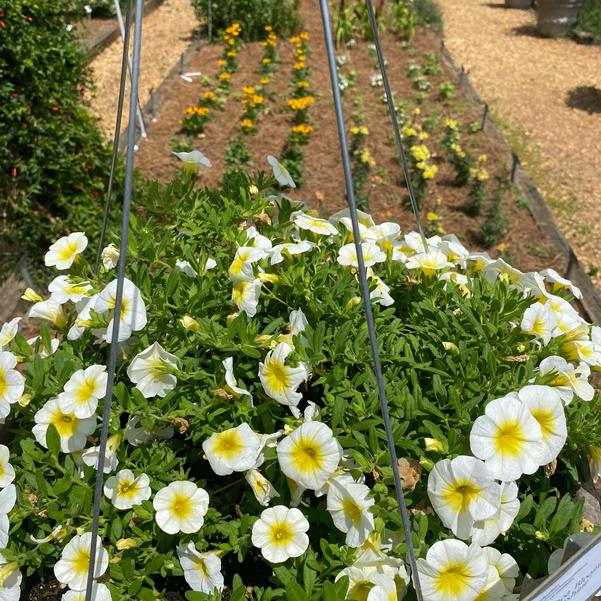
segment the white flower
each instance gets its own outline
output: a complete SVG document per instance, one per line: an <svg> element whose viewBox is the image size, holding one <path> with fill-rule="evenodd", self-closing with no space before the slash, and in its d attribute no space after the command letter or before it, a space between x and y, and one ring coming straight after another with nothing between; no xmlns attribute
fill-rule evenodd
<svg viewBox="0 0 601 601"><path fill-rule="evenodd" d="M310 231L319 235L338 235L338 229L325 219L314 217L298 210L292 214L290 219L298 228Z"/></svg>
<svg viewBox="0 0 601 601"><path fill-rule="evenodd" d="M65 270L70 268L87 246L88 240L83 232L75 232L63 237L51 245L45 256L45 265L49 267L54 266L59 270Z"/></svg>
<svg viewBox="0 0 601 601"><path fill-rule="evenodd" d="M90 297L85 297L76 304L77 317L74 323L70 328L67 335L67 339L71 341L79 339L90 325L91 314L91 310L95 308L95 304L98 296L97 294Z"/></svg>
<svg viewBox="0 0 601 601"><path fill-rule="evenodd" d="M581 361L592 367L601 367L601 347L593 342L580 340L571 340L562 345L562 350L566 352L568 359L575 361Z"/></svg>
<svg viewBox="0 0 601 601"><path fill-rule="evenodd" d="M168 392L174 389L177 383L177 377L167 371L170 369L177 369L179 360L176 356L164 350L158 342L154 342L151 346L135 356L127 370L127 375L140 391L145 398L151 398L156 396L165 397Z"/></svg>
<svg viewBox="0 0 601 601"><path fill-rule="evenodd" d="M317 247L315 243L307 240L303 240L297 243L283 243L275 246L274 245L269 254L271 266L272 265L278 264L284 261L284 256L287 255L292 256L302 254L311 250Z"/></svg>
<svg viewBox="0 0 601 601"><path fill-rule="evenodd" d="M601 447L589 446L587 448L589 455L590 472L594 484L597 484L601 479Z"/></svg>
<svg viewBox="0 0 601 601"><path fill-rule="evenodd" d="M321 422L312 421L304 423L280 442L277 448L277 453L280 466L284 474L289 478L306 489L317 490L321 489L337 468L342 456L341 448L329 427Z"/></svg>
<svg viewBox="0 0 601 601"><path fill-rule="evenodd" d="M549 343L557 324L557 318L555 314L548 303L543 304L536 302L525 311L521 324L521 328L525 333L533 335L541 339L545 345Z"/></svg>
<svg viewBox="0 0 601 601"><path fill-rule="evenodd" d="M112 597L109 589L105 584L94 582L92 589L91 601L111 601ZM70 590L62 595L61 601L85 601L86 597L86 591L84 590L78 591Z"/></svg>
<svg viewBox="0 0 601 601"><path fill-rule="evenodd" d="M190 152L174 152L173 154L184 163L184 171L197 172L200 167L210 168L212 165L211 161L201 152L196 149Z"/></svg>
<svg viewBox="0 0 601 601"><path fill-rule="evenodd" d="M118 248L112 243L111 243L103 249L101 253L101 259L103 266L105 270L109 270L117 266L120 256L120 252Z"/></svg>
<svg viewBox="0 0 601 601"><path fill-rule="evenodd" d="M291 311L289 318L289 322L290 332L293 336L299 334L304 331L309 324L307 319L301 308Z"/></svg>
<svg viewBox="0 0 601 601"><path fill-rule="evenodd" d="M185 260L176 260L175 264L177 269L181 270L186 276L193 278L197 277L198 273L192 266L189 261Z"/></svg>
<svg viewBox="0 0 601 601"><path fill-rule="evenodd" d="M92 534L87 532L80 536L74 536L64 548L61 554L61 559L54 565L54 573L57 579L61 584L65 584L75 591L83 591L86 587L91 551ZM97 578L103 575L107 569L109 561L108 554L102 545L101 538L97 536L96 556L95 560L94 577Z"/></svg>
<svg viewBox="0 0 601 601"><path fill-rule="evenodd" d="M234 283L232 294L232 300L238 308L238 310L246 313L248 317L252 317L256 314L259 297L262 284L261 280L257 278L251 281L239 280Z"/></svg>
<svg viewBox="0 0 601 601"><path fill-rule="evenodd" d="M13 482L15 478L15 472L13 467L10 463L10 452L8 448L4 445L0 443L0 488L4 488Z"/></svg>
<svg viewBox="0 0 601 601"><path fill-rule="evenodd" d="M24 392L25 378L15 369L17 362L16 356L7 351L0 351L0 419L6 418L10 412L10 405L16 403Z"/></svg>
<svg viewBox="0 0 601 601"><path fill-rule="evenodd" d="M556 289L568 288L576 299L582 299L582 294L579 288L574 285L571 281L566 279L561 276L553 269L549 269L542 270L541 274L546 279L552 283L554 292Z"/></svg>
<svg viewBox="0 0 601 601"><path fill-rule="evenodd" d="M491 547L485 547L484 549L490 566L494 567L505 588L508 593L512 593L514 589L516 580L519 575L519 569L518 565L511 555L506 553L502 554L498 550Z"/></svg>
<svg viewBox="0 0 601 601"><path fill-rule="evenodd" d="M134 505L139 505L144 501L150 499L151 494L150 481L149 477L143 473L136 477L132 471L128 469L124 469L119 471L116 475L109 477L106 481L104 487L104 493L107 498L110 499L114 507L121 510L131 509Z"/></svg>
<svg viewBox="0 0 601 601"><path fill-rule="evenodd" d="M278 183L283 187L296 188L296 185L286 167L273 156L268 154L267 161L272 168L273 174Z"/></svg>
<svg viewBox="0 0 601 601"><path fill-rule="evenodd" d="M270 239L265 236L261 235L258 231L254 225L245 230L247 236L247 240L245 244L256 247L268 252L272 249L272 243Z"/></svg>
<svg viewBox="0 0 601 601"><path fill-rule="evenodd" d="M247 390L238 386L238 382L234 375L233 370L233 357L229 357L222 361L222 364L225 370L225 378L227 390L231 393L237 396L242 395L248 396L250 405L252 406L252 397L251 393Z"/></svg>
<svg viewBox="0 0 601 601"><path fill-rule="evenodd" d="M16 563L8 564L5 558L0 553L0 569L4 575L2 583L0 586L0 601L18 601L21 597L21 592L20 588L22 580L22 575Z"/></svg>
<svg viewBox="0 0 601 601"><path fill-rule="evenodd" d="M155 518L158 525L163 531L169 534L175 534L179 532L190 534L198 531L204 525L204 517L207 512L209 503L209 495L204 489L189 481L175 481L158 491L154 498L153 503L156 513Z"/></svg>
<svg viewBox="0 0 601 601"><path fill-rule="evenodd" d="M270 481L266 478L256 469L251 469L245 473L245 478L252 490L258 502L264 506L268 506L272 498L279 496L279 494Z"/></svg>
<svg viewBox="0 0 601 601"><path fill-rule="evenodd" d="M546 358L540 363L539 368L540 375L543 376L552 373L556 375L548 385L554 387L559 393L561 398L567 406L573 399L574 395L585 401L591 401L595 393L594 389L588 381L590 374L590 369L587 364L582 363L576 369L572 364L567 362L564 358L557 356L551 356Z"/></svg>
<svg viewBox="0 0 601 601"><path fill-rule="evenodd" d="M538 423L531 414L527 406L512 394L492 401L485 407L485 415L479 417L475 420L470 435L470 445L473 454L484 461L495 478L504 481L517 480L523 473L532 475L542 464L545 452L541 429Z"/></svg>
<svg viewBox="0 0 601 601"><path fill-rule="evenodd" d="M37 345L37 352L41 358L45 358L55 353L58 348L60 344L59 338L55 337L51 338L50 343L51 348L48 351L45 347L40 335L27 340L27 343L35 350Z"/></svg>
<svg viewBox="0 0 601 601"><path fill-rule="evenodd" d="M123 284L123 294L120 315L120 320L118 341L122 342L128 339L134 331L138 331L144 328L147 322L146 308L140 290L129 279L125 278ZM114 317L112 312L115 308L117 288L117 280L112 280L98 295L95 302L94 308L97 313L102 314L110 311L110 321L108 325L105 337L107 342L111 343Z"/></svg>
<svg viewBox="0 0 601 601"><path fill-rule="evenodd" d="M493 476L483 462L473 457L465 456L460 456L451 460L445 459L438 462L430 473L428 479L428 495L433 507L446 527L451 529L456 536L462 539L468 539L476 521L490 518L498 512L500 505L500 486L494 481Z"/></svg>
<svg viewBox="0 0 601 601"><path fill-rule="evenodd" d="M348 230L352 231L352 226L350 218L350 210L346 208L333 214L329 217L329 221L335 224L339 222L344 223ZM375 223L372 217L368 213L358 210L357 215L359 224L365 228L365 230L375 226Z"/></svg>
<svg viewBox="0 0 601 601"><path fill-rule="evenodd" d="M87 296L87 293L92 289L91 285L85 282L80 283L76 283L70 280L68 276L62 275L57 277L49 284L48 289L51 294L50 299L60 304L66 303L67 301L76 302Z"/></svg>
<svg viewBox="0 0 601 601"><path fill-rule="evenodd" d="M328 480L327 499L327 509L331 515L335 526L341 531L346 533L346 544L351 547L360 547L365 541L369 533L373 531L375 526L374 517L370 510L375 501L369 496L370 490L366 485L355 482L351 476L337 476Z"/></svg>
<svg viewBox="0 0 601 601"><path fill-rule="evenodd" d="M203 450L213 470L217 475L224 476L235 472L243 472L255 466L261 447L261 439L245 421L239 426L222 431L213 433L202 445Z"/></svg>
<svg viewBox="0 0 601 601"><path fill-rule="evenodd" d="M258 520L253 524L251 539L254 546L260 549L264 558L271 563L281 563L292 557L299 557L305 552L309 544L309 539L306 533L309 528L309 523L300 510L279 505L274 507L265 509Z"/></svg>
<svg viewBox="0 0 601 601"><path fill-rule="evenodd" d="M138 426L139 420L139 416L134 416L129 421L126 427L125 435L127 442L133 446L139 446L147 443L155 439L168 439L173 438L174 432L173 426L169 425L162 427L157 426L151 430L146 430L142 427Z"/></svg>
<svg viewBox="0 0 601 601"><path fill-rule="evenodd" d="M474 601L478 595L485 587L488 576L488 560L480 547L476 545L468 546L461 541L448 539L437 542L428 549L425 559L421 558L417 560L417 567L424 599L430 601Z"/></svg>
<svg viewBox="0 0 601 601"><path fill-rule="evenodd" d="M382 279L375 275L371 269L368 270L368 275L375 283L375 287L370 293L370 299L373 300L382 306L389 306L394 304L394 300L390 294L390 287L385 284Z"/></svg>
<svg viewBox="0 0 601 601"><path fill-rule="evenodd" d="M297 367L291 367L285 364L285 360L294 349L286 343L279 343L274 350L268 352L264 362L259 364L259 377L265 392L269 397L284 405L289 406L294 414L298 417L299 413L296 407L302 398L302 394L297 391L298 386L308 378L308 372L304 364L300 362Z"/></svg>
<svg viewBox="0 0 601 601"><path fill-rule="evenodd" d="M59 396L62 410L66 413L72 413L77 417L83 419L91 416L95 414L97 409L99 399L103 398L106 394L107 382L108 377L105 365L93 365L83 370L79 370L75 372L64 386L64 390Z"/></svg>
<svg viewBox="0 0 601 601"><path fill-rule="evenodd" d="M371 583L373 583L373 587L369 591L366 601L396 601L401 598L394 579L385 574L372 574L370 578Z"/></svg>
<svg viewBox="0 0 601 601"><path fill-rule="evenodd" d="M21 321L22 317L17 317L8 322L3 324L0 330L0 351L13 340L16 335L18 331L19 322Z"/></svg>
<svg viewBox="0 0 601 601"><path fill-rule="evenodd" d="M108 439L105 454L105 459L103 467L103 473L107 474L110 473L116 469L119 463L117 456L117 452L121 439L121 435L113 435ZM84 464L97 470L98 469L100 454L100 446L94 446L85 450L81 455L81 459Z"/></svg>
<svg viewBox="0 0 601 601"><path fill-rule="evenodd" d="M501 487L500 506L498 512L492 517L485 520L476 521L471 532L472 542L482 546L490 544L501 534L505 533L511 526L520 509L520 502L517 497L518 493L518 485L514 482L502 482Z"/></svg>
<svg viewBox="0 0 601 601"><path fill-rule="evenodd" d="M64 534L64 530L63 525L59 524L46 536L42 538L37 538L30 534L30 540L37 544L44 544L49 542L58 538L62 538Z"/></svg>
<svg viewBox="0 0 601 601"><path fill-rule="evenodd" d="M378 245L372 242L363 242L361 245L362 253L365 267L371 267L376 264L386 261L386 254L382 251ZM340 265L347 266L358 267L358 260L356 250L355 243L350 243L340 247L338 254L337 261Z"/></svg>
<svg viewBox="0 0 601 601"><path fill-rule="evenodd" d="M521 389L518 394L519 398L528 408L540 427L542 434L542 440L544 448L544 453L542 459L542 465L546 465L556 458L566 442L567 436L567 430L566 419L560 395L557 390L548 386L530 385Z"/></svg>
<svg viewBox="0 0 601 601"><path fill-rule="evenodd" d="M399 224L391 222L385 222L368 228L366 234L366 238L376 242L385 252L391 251L393 247L393 243L399 238L401 230Z"/></svg>
<svg viewBox="0 0 601 601"><path fill-rule="evenodd" d="M253 281L255 277L253 270L253 264L266 257L268 253L264 249L252 246L239 247L236 252L235 256L229 268L229 275L234 283L240 280L245 280L249 282Z"/></svg>
<svg viewBox="0 0 601 601"><path fill-rule="evenodd" d="M16 488L14 484L10 484L0 491L0 549L4 549L8 545L10 525L8 517L8 513L14 508L16 501ZM1 592L0 594L0 601L1 601Z"/></svg>
<svg viewBox="0 0 601 601"><path fill-rule="evenodd" d="M180 545L177 546L177 552L180 564L184 572L184 578L192 590L209 594L216 590L220 592L224 589L224 579L221 573L221 561L217 553L211 552L200 553L196 549L193 542L189 542L186 546Z"/></svg>
<svg viewBox="0 0 601 601"><path fill-rule="evenodd" d="M61 304L57 303L55 300L49 299L48 300L35 303L30 309L28 313L28 317L42 319L49 321L59 328L65 327L67 320Z"/></svg>
<svg viewBox="0 0 601 601"><path fill-rule="evenodd" d="M34 416L35 425L32 430L36 439L43 447L48 448L46 438L48 427L52 424L58 432L60 439L62 452L67 453L82 450L86 444L86 437L94 432L96 428L96 415L82 419L77 418L74 414L63 411L60 400L55 398L47 401L39 411Z"/></svg>
<svg viewBox="0 0 601 601"><path fill-rule="evenodd" d="M448 260L447 255L438 249L434 248L424 252L418 253L408 258L406 265L407 269L414 269L422 271L426 277L432 277L440 270L453 267L453 263Z"/></svg>

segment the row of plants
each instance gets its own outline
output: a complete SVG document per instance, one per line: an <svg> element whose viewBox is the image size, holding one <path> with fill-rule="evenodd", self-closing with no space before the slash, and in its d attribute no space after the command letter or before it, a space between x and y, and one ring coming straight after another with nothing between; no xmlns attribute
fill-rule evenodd
<svg viewBox="0 0 601 601"><path fill-rule="evenodd" d="M274 193L274 187L294 185L284 167L272 157L273 175L230 172L220 189L198 189L187 171L162 190L155 186L133 215L122 312L114 316L116 248L105 248L101 273L93 274L86 234L77 231L51 245L44 260L55 273L45 295L29 290L30 318L39 320L40 337L29 341L19 332L19 317L0 329L0 409L5 420L6 446L0 448L1 593L10 600L51 573L68 589L63 599L82 599L88 568L92 495L98 456L99 418L108 378L104 362L112 330L118 319L121 345L109 431L95 585L95 599L154 600L187 586L186 599L318 600L415 598L412 576L405 565L406 536L412 536L425 600L511 599L525 574L545 576L569 534L596 531L570 496L582 481L601 478L601 404L589 376L601 367L601 334L571 307L580 291L552 270L524 274L504 262L467 250L455 236L432 236L424 244L419 235L361 213L361 240L390 405L393 431L414 526L403 536L374 376L365 360L367 331L360 301L356 254L346 210L322 220L300 203Z"/></svg>

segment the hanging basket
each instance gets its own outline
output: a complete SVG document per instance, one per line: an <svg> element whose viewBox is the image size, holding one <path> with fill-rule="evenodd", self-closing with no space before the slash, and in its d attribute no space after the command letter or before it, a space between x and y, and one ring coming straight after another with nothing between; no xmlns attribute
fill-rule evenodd
<svg viewBox="0 0 601 601"><path fill-rule="evenodd" d="M505 7L515 9L531 9L533 2L533 0L505 0Z"/></svg>
<svg viewBox="0 0 601 601"><path fill-rule="evenodd" d="M537 17L538 21L538 30L541 35L548 37L560 37L567 36L576 21L582 4L582 0L539 0L538 5Z"/></svg>

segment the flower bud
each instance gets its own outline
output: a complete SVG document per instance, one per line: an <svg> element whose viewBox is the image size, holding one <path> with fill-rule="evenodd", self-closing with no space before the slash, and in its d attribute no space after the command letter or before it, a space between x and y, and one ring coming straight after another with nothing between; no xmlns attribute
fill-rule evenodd
<svg viewBox="0 0 601 601"><path fill-rule="evenodd" d="M279 282L279 278L280 277L275 274L273 274L265 273L264 272L259 274L259 278L261 282L266 283L264 282L275 283Z"/></svg>
<svg viewBox="0 0 601 601"><path fill-rule="evenodd" d="M257 186L253 184L249 188L249 193L254 196L255 194L256 196L259 192L259 190Z"/></svg>
<svg viewBox="0 0 601 601"><path fill-rule="evenodd" d="M428 452L433 452L444 453L444 447L441 441L433 438L428 438L424 438L425 446L425 450Z"/></svg>
<svg viewBox="0 0 601 601"><path fill-rule="evenodd" d="M21 396L17 402L21 407L25 407L30 403L32 399L32 395L27 393L22 395Z"/></svg>
<svg viewBox="0 0 601 601"><path fill-rule="evenodd" d="M199 331L200 325L195 319L190 316L186 315L180 321L180 323L184 329L189 330L195 332Z"/></svg>
<svg viewBox="0 0 601 601"><path fill-rule="evenodd" d="M447 351L454 353L458 353L460 351L459 350L456 344L452 343L453 342L444 341L443 343L442 341L443 348Z"/></svg>
<svg viewBox="0 0 601 601"><path fill-rule="evenodd" d="M43 301L43 299L36 291L31 288L27 288L21 298L22 299L35 303L35 302L39 302Z"/></svg>
<svg viewBox="0 0 601 601"><path fill-rule="evenodd" d="M346 305L346 309L349 310L358 304L360 304L362 300L361 297L357 296L353 297L348 301Z"/></svg>
<svg viewBox="0 0 601 601"><path fill-rule="evenodd" d="M116 266L118 262L120 254L119 250L112 243L103 249L101 254L101 258L103 266L106 270L108 270Z"/></svg>
<svg viewBox="0 0 601 601"><path fill-rule="evenodd" d="M126 538L116 541L116 548L120 551L136 548L139 544L138 540L134 538Z"/></svg>
<svg viewBox="0 0 601 601"><path fill-rule="evenodd" d="M419 463L422 467L428 471L431 471L434 467L434 462L429 459L425 457L421 457L420 456Z"/></svg>

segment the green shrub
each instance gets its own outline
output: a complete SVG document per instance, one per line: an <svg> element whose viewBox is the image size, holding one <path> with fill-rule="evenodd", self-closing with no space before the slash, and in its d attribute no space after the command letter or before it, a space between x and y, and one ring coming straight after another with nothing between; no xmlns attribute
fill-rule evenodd
<svg viewBox="0 0 601 601"><path fill-rule="evenodd" d="M100 222L102 198L110 160L109 152L82 98L82 91L89 83L85 52L73 32L66 29L77 8L70 0L13 0L4 10L1 19L4 26L0 28L0 168L0 240L9 241L9 257L3 260L5 269L14 254L27 251L35 258L39 258L39 247L75 223L92 233Z"/></svg>
<svg viewBox="0 0 601 601"><path fill-rule="evenodd" d="M237 21L241 26L241 37L247 41L263 40L265 36L265 25L271 25L276 33L283 36L296 32L301 26L301 20L298 10L298 0L221 0L212 2L212 19L214 31L222 32L233 23ZM208 18L208 2L204 0L191 0L199 20L206 22Z"/></svg>
<svg viewBox="0 0 601 601"><path fill-rule="evenodd" d="M597 0L584 0L582 7L580 10L576 24L574 29L591 33L597 40L601 39L601 3Z"/></svg>
<svg viewBox="0 0 601 601"><path fill-rule="evenodd" d="M437 30L442 29L442 12L436 0L408 0L411 2L419 23L429 26Z"/></svg>

